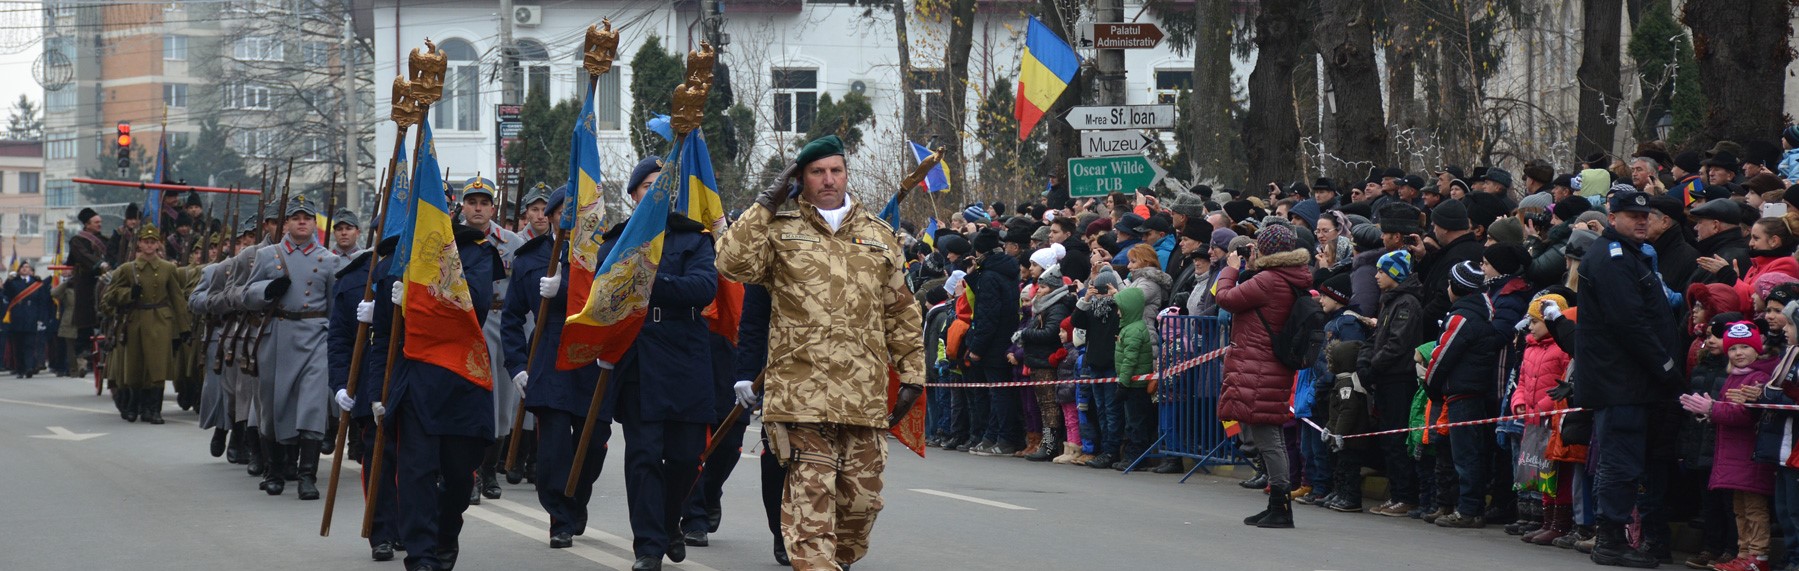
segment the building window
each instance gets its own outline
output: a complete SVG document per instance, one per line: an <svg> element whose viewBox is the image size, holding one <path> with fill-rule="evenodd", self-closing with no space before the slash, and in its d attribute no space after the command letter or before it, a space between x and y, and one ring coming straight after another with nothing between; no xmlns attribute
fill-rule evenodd
<svg viewBox="0 0 1799 571"><path fill-rule="evenodd" d="M71 181L62 180L47 182L46 206L59 207L73 206L75 202L75 184Z"/></svg>
<svg viewBox="0 0 1799 571"><path fill-rule="evenodd" d="M479 88L479 56L471 44L464 40L452 38L443 41L440 46L448 61L443 98L432 111L434 127L441 130L475 131L480 129Z"/></svg>
<svg viewBox="0 0 1799 571"><path fill-rule="evenodd" d="M4 179L5 171L0 171L0 193L4 193ZM21 173L20 172L21 176L25 173Z"/></svg>
<svg viewBox="0 0 1799 571"><path fill-rule="evenodd" d="M907 101L907 115L911 120L912 124L909 130L916 135L921 134L935 120L947 117L946 101L942 92L944 75L942 69L920 69L913 71L911 86L913 90L912 98Z"/></svg>
<svg viewBox="0 0 1799 571"><path fill-rule="evenodd" d="M252 84L230 84L225 87L224 94L224 108L231 109L266 110L271 109L271 94L268 87Z"/></svg>
<svg viewBox="0 0 1799 571"><path fill-rule="evenodd" d="M40 193L40 178L41 174L36 172L21 172L19 175L19 193L26 194L36 194Z"/></svg>
<svg viewBox="0 0 1799 571"><path fill-rule="evenodd" d="M45 139L45 155L47 159L71 159L76 158L77 150L77 137L73 132L49 133Z"/></svg>
<svg viewBox="0 0 1799 571"><path fill-rule="evenodd" d="M622 129L620 96L622 72L616 64L612 72L601 76L595 87L595 91L597 115L596 120L598 131L614 131ZM582 90L587 89L589 77L584 68L577 67L577 89ZM588 95L584 92L578 91L575 97L583 99Z"/></svg>
<svg viewBox="0 0 1799 571"><path fill-rule="evenodd" d="M40 223L41 214L26 213L18 214L18 226L17 235L24 236L33 236L37 235L41 232Z"/></svg>
<svg viewBox="0 0 1799 571"><path fill-rule="evenodd" d="M818 71L814 69L777 68L772 71L771 83L774 93L775 131L803 133L809 131L815 115L818 96Z"/></svg>
<svg viewBox="0 0 1799 571"><path fill-rule="evenodd" d="M233 58L241 61L280 61L284 59L284 48L282 42L276 38L253 36L238 39L235 43L233 49Z"/></svg>
<svg viewBox="0 0 1799 571"><path fill-rule="evenodd" d="M77 88L71 85L52 91L46 91L46 111L51 112L65 112L73 110L77 103Z"/></svg>
<svg viewBox="0 0 1799 571"><path fill-rule="evenodd" d="M329 65L330 61L330 45L323 42L307 42L302 45L302 57L308 66L318 68Z"/></svg>
<svg viewBox="0 0 1799 571"><path fill-rule="evenodd" d="M1191 90L1193 85L1193 73L1191 69L1181 69L1177 70L1155 70L1155 94L1157 103L1167 105L1176 104L1181 92Z"/></svg>
<svg viewBox="0 0 1799 571"><path fill-rule="evenodd" d="M256 129L241 129L232 133L230 140L230 147L241 156L257 158L268 158L274 156L274 133L268 130Z"/></svg>
<svg viewBox="0 0 1799 571"><path fill-rule="evenodd" d="M324 137L316 136L312 136L306 138L301 145L301 160L311 162L322 162L330 159L332 155L332 149Z"/></svg>
<svg viewBox="0 0 1799 571"><path fill-rule="evenodd" d="M548 95L551 81L549 55L546 47L537 40L526 38L515 42L515 61L520 68L523 89L521 101L529 99L533 94L542 93Z"/></svg>
<svg viewBox="0 0 1799 571"><path fill-rule="evenodd" d="M163 85L163 101L168 107L177 108L184 108L188 106L188 84L169 83Z"/></svg>
<svg viewBox="0 0 1799 571"><path fill-rule="evenodd" d="M169 61L183 61L187 60L188 38L184 36L173 35L163 36L163 59Z"/></svg>

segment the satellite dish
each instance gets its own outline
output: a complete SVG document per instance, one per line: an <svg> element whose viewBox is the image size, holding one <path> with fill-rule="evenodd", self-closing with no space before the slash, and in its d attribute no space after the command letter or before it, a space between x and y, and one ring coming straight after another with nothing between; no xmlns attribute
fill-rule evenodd
<svg viewBox="0 0 1799 571"><path fill-rule="evenodd" d="M69 58L58 50L46 50L34 61L32 71L34 80L46 91L58 91L71 84L74 76L74 67Z"/></svg>

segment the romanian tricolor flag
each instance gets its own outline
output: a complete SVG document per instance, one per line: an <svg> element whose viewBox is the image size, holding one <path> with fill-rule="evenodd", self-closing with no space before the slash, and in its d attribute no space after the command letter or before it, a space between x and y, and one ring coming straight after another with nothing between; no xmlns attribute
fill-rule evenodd
<svg viewBox="0 0 1799 571"><path fill-rule="evenodd" d="M168 151L165 125L164 133L159 134L158 152L152 175L152 183L157 184L167 183L168 169ZM160 230L169 231L173 229L160 228L162 211L163 191L158 189L152 189L149 193L145 211L145 218L152 226L158 226Z"/></svg>
<svg viewBox="0 0 1799 571"><path fill-rule="evenodd" d="M901 222L899 208L899 202L900 194L896 193L892 195L878 215L879 218L886 222L895 233L901 230Z"/></svg>
<svg viewBox="0 0 1799 571"><path fill-rule="evenodd" d="M559 368L566 361L580 363L598 360L616 364L631 346L643 324L661 256L669 216L684 177L661 176L643 196L619 235L612 242L606 257L593 275L591 288L582 307L567 316L567 324L598 328L592 343L568 343L566 328L564 346L559 353ZM597 233L574 238L576 245L585 242L598 243L601 237ZM673 153L679 163L685 140L678 140Z"/></svg>
<svg viewBox="0 0 1799 571"><path fill-rule="evenodd" d="M921 241L935 249L934 235L940 229L939 222L933 217L928 219L926 225L918 238Z"/></svg>
<svg viewBox="0 0 1799 571"><path fill-rule="evenodd" d="M1022 55L1015 107L1015 116L1019 123L1019 139L1024 140L1046 112L1073 81L1080 64L1079 58L1069 45L1035 17L1030 17L1028 24L1025 49Z"/></svg>
<svg viewBox="0 0 1799 571"><path fill-rule="evenodd" d="M447 199L439 192L415 193L409 209L412 213L407 233L402 235L396 251L404 268L396 287L404 287L402 313L406 321L404 354L408 358L445 368L488 390L492 389L490 358L459 256ZM422 188L441 188L443 184L428 122L420 122L422 142L414 181Z"/></svg>
<svg viewBox="0 0 1799 571"><path fill-rule="evenodd" d="M601 220L603 211L599 198L601 163L597 139L595 98L590 91L586 97L572 136L570 168L567 185L573 194L565 202L559 228L569 232L569 268L564 280L568 287L567 308L585 307L588 303L596 272L600 265L598 254L604 228ZM605 341L607 332L595 324L570 321L565 324L557 352L557 369L572 370L592 363L594 357L588 355Z"/></svg>
<svg viewBox="0 0 1799 571"><path fill-rule="evenodd" d="M950 187L947 168L943 162L939 161L927 174L922 184L929 193L946 192ZM907 141L917 162L922 162L933 153L930 149L915 142Z"/></svg>
<svg viewBox="0 0 1799 571"><path fill-rule="evenodd" d="M681 171L677 174L682 187L675 197L674 209L708 228L720 228L725 217L709 152L701 130L696 130L689 134L676 160ZM703 311L711 331L728 339L735 345L742 312L744 292L743 286L720 275L718 279L718 290L713 303Z"/></svg>

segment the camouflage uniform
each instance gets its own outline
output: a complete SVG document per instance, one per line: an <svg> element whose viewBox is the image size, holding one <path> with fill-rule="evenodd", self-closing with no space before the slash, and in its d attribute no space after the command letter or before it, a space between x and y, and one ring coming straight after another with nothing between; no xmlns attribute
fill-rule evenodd
<svg viewBox="0 0 1799 571"><path fill-rule="evenodd" d="M795 570L838 569L838 563L853 563L865 555L873 522L882 505L879 494L886 457L887 399L888 367L895 367L904 383L921 383L924 368L920 310L906 287L899 245L888 225L856 204L834 234L816 209L801 199L797 209L775 213L754 205L721 238L716 262L720 273L734 280L766 286L773 300L768 345L769 360L762 377L765 391L764 421L771 431L784 432L791 451L783 500L782 530Z"/></svg>

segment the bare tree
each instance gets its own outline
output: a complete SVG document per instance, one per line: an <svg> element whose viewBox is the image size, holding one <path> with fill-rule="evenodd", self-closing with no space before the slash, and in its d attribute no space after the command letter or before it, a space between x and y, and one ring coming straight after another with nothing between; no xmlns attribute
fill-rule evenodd
<svg viewBox="0 0 1799 571"><path fill-rule="evenodd" d="M1584 157L1594 153L1609 153L1613 152L1615 133L1622 103L1621 60L1622 0L1584 0L1582 63L1578 72L1582 85L1580 101L1579 126L1575 148L1577 154Z"/></svg>
<svg viewBox="0 0 1799 571"><path fill-rule="evenodd" d="M1382 101L1381 76L1375 64L1371 13L1368 4L1346 0L1320 0L1322 11L1312 31L1318 52L1322 55L1327 86L1322 106L1333 125L1331 145L1338 157L1348 165L1380 165L1389 164L1388 134ZM1325 171L1332 176L1362 175L1367 169L1363 166L1358 171L1352 166Z"/></svg>

